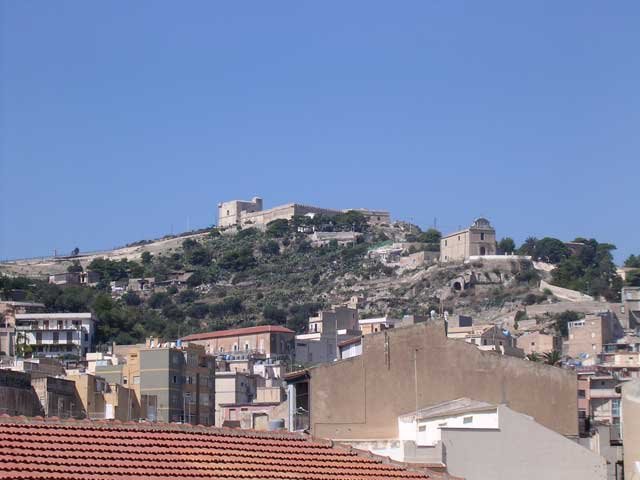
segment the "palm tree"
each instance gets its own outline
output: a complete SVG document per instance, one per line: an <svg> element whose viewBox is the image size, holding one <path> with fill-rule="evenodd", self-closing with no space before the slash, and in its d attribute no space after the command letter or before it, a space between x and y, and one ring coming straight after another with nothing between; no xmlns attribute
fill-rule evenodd
<svg viewBox="0 0 640 480"><path fill-rule="evenodd" d="M544 360L546 364L554 366L558 365L561 361L562 357L560 352L559 352L555 350L553 351L544 353L543 356Z"/></svg>

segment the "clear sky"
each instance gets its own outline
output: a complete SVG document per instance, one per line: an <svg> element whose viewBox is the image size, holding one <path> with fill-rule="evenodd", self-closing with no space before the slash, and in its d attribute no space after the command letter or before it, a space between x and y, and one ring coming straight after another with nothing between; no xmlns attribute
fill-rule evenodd
<svg viewBox="0 0 640 480"><path fill-rule="evenodd" d="M591 237L618 245L617 260L640 251L640 3L636 0L609 2L585 0L536 2L427 0L394 2L362 1L185 1L58 1L0 0L0 109L0 259L64 252L105 248L215 223L217 201L262 195L266 207L293 201L335 208L363 207L389 209L395 219L404 219L450 231L482 214L492 221L499 237L510 235L519 243L528 236Z"/></svg>

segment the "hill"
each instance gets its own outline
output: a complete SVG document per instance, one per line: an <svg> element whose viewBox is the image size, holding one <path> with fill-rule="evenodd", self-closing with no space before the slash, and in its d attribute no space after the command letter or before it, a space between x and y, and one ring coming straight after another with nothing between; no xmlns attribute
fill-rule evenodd
<svg viewBox="0 0 640 480"><path fill-rule="evenodd" d="M321 308L345 302L354 296L360 297L361 316L420 314L441 310L470 315L482 321L513 319L520 304L544 301L548 296L537 291L539 275L528 260L510 259L438 266L422 262L405 262L414 253L427 252L424 257L437 255L439 234L433 231L423 232L416 226L400 222L390 226L371 227L357 216L329 220L320 218L272 222L264 232L251 227L234 235L224 234L215 229L191 235L131 246L105 253L21 264L1 265L5 272L27 274L32 277L72 269L90 269L100 273L101 281L95 288L51 285L42 280L3 277L1 286L7 295L11 289L23 289L27 298L44 302L51 311L93 310L99 320L99 341L126 343L142 340L147 334L173 338L193 332L268 323L286 325L297 331L303 331L308 317ZM153 276L158 283L170 278L177 272L188 272L186 283L146 295L129 292L116 299L109 291L110 281ZM393 261L383 261L374 255L379 247L395 243L403 253ZM313 229L326 233L314 235Z"/></svg>

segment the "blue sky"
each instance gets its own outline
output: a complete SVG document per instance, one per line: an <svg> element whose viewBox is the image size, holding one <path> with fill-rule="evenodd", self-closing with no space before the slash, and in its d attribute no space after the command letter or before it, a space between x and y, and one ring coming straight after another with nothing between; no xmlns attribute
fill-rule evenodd
<svg viewBox="0 0 640 480"><path fill-rule="evenodd" d="M390 209L393 218L411 220L427 228L437 219L438 228L451 231L483 214L494 223L499 237L555 236L567 240L583 235L618 245L617 260L640 251L639 193L640 171L640 2L564 1L513 2L403 1L162 2L158 1L0 1L0 123L0 259L71 251L99 249L215 223L217 201L261 195L267 207L292 201L337 208L362 207Z"/></svg>

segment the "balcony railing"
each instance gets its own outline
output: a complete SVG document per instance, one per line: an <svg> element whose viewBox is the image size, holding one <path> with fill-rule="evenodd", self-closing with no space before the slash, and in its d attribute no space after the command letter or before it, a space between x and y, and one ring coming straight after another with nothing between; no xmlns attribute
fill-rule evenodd
<svg viewBox="0 0 640 480"><path fill-rule="evenodd" d="M308 430L310 426L310 421L309 412L298 412L293 415L293 430L296 431Z"/></svg>

